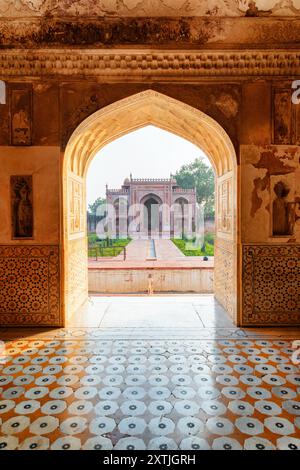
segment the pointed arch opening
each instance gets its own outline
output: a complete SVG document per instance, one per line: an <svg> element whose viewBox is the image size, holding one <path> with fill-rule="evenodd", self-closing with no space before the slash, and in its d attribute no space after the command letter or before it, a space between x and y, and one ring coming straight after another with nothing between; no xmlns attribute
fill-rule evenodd
<svg viewBox="0 0 300 470"><path fill-rule="evenodd" d="M237 165L234 147L227 133L216 121L199 110L167 96L151 90L147 90L116 102L101 109L83 121L75 130L71 136L65 150L63 166L63 205L62 209L63 231L63 255L62 266L64 277L64 311L66 319L88 299L86 223L85 211L86 185L86 175L90 163L99 150L109 143L128 133L148 125L152 125L170 132L191 142L200 148L208 157L214 169L216 177L216 226L215 263L215 296L228 312L233 320L238 324L238 304L237 281L238 277L237 236L238 212L237 189Z"/></svg>

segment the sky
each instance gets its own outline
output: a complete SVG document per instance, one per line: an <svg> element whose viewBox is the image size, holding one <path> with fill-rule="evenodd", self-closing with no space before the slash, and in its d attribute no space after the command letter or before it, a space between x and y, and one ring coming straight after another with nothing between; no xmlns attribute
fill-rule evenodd
<svg viewBox="0 0 300 470"><path fill-rule="evenodd" d="M132 173L133 178L169 178L171 173L175 173L182 165L190 163L197 158L202 156L208 165L211 165L208 159L201 149L188 141L171 133L150 125L143 128L139 129L119 138L102 148L92 161L88 170L87 177L87 204L92 203L99 197L105 197L105 188L106 182L111 189L120 188L123 183L124 179Z"/></svg>

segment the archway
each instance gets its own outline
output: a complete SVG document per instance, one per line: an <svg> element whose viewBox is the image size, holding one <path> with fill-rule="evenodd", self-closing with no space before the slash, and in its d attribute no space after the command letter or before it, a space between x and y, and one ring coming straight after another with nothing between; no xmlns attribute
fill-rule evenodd
<svg viewBox="0 0 300 470"><path fill-rule="evenodd" d="M143 227L143 231L148 238L153 237L159 237L162 231L162 224L160 206L161 208L162 201L157 195L151 194L146 194L140 202L144 207Z"/></svg>
<svg viewBox="0 0 300 470"><path fill-rule="evenodd" d="M216 211L217 219L215 253L215 296L226 309L234 321L238 324L238 297L237 216L238 212L237 189L237 168L235 151L229 136L217 122L202 112L179 101L151 90L147 90L112 104L96 112L82 122L72 134L65 151L63 169L63 249L64 296L65 318L75 312L88 299L86 225L85 210L85 178L89 163L100 149L110 142L127 133L150 124L189 140L203 150L210 159L216 175Z"/></svg>

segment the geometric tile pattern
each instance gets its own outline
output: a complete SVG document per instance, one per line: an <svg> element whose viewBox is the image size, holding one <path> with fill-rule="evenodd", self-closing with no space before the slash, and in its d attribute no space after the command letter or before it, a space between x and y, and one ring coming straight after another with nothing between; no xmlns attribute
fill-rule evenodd
<svg viewBox="0 0 300 470"><path fill-rule="evenodd" d="M242 283L243 291L243 326L250 325L279 325L300 324L300 245L276 245L272 246L259 245L255 246L243 246L243 279Z"/></svg>
<svg viewBox="0 0 300 470"><path fill-rule="evenodd" d="M145 449L154 450L183 449L300 449L300 368L292 363L291 340L274 339L160 340L63 339L47 338L40 336L7 342L0 356L0 449L98 449Z"/></svg>
<svg viewBox="0 0 300 470"><path fill-rule="evenodd" d="M27 246L0 246L0 317L2 325L58 325L61 323L60 314L60 283L59 250L58 246L33 245Z"/></svg>

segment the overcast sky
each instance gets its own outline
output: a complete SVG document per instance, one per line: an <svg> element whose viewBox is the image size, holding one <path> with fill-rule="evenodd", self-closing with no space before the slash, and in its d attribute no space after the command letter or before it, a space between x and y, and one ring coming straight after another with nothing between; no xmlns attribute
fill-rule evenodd
<svg viewBox="0 0 300 470"><path fill-rule="evenodd" d="M134 178L168 178L170 173L174 173L184 164L190 163L200 156L203 156L206 162L210 165L209 161L203 152L192 143L173 134L159 129L153 126L148 126L130 133L114 141L103 148L95 157L90 165L87 176L87 203L92 203L100 196L105 198L105 185L108 184L109 188L120 188L125 178L132 174Z"/></svg>

